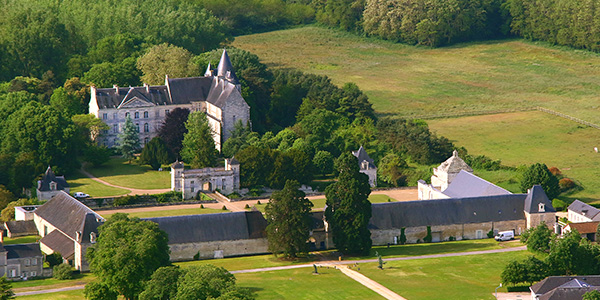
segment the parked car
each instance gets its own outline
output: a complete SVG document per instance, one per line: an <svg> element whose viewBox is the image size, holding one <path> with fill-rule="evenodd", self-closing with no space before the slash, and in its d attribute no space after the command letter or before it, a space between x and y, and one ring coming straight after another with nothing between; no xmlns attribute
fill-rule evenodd
<svg viewBox="0 0 600 300"><path fill-rule="evenodd" d="M495 240L500 241L506 241L514 239L514 232L512 231L501 231L503 232L499 232L495 237Z"/></svg>
<svg viewBox="0 0 600 300"><path fill-rule="evenodd" d="M82 192L75 192L74 195L75 198L85 198L89 197L89 195Z"/></svg>

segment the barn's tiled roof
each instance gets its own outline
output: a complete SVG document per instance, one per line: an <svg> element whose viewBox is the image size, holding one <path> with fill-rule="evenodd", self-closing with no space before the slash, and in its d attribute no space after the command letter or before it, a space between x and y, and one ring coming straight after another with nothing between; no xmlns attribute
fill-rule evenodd
<svg viewBox="0 0 600 300"><path fill-rule="evenodd" d="M520 220L524 219L523 205L527 194L510 194L468 198L457 198L428 200L393 202L372 204L372 216L370 220L369 229L387 229L408 227L474 223Z"/></svg>
<svg viewBox="0 0 600 300"><path fill-rule="evenodd" d="M596 221L597 222L592 222L572 223L568 223L570 224L566 225L572 229L575 229L581 234L596 233L598 225L600 224L600 222Z"/></svg>
<svg viewBox="0 0 600 300"><path fill-rule="evenodd" d="M54 252L60 253L62 257L66 258L70 258L74 253L74 240L63 234L59 230L54 230L45 236L40 240L40 244L43 244Z"/></svg>
<svg viewBox="0 0 600 300"><path fill-rule="evenodd" d="M177 216L168 217L146 218L144 220L152 221L158 224L160 229L164 230L169 235L169 244L175 244L233 240L239 240L266 237L265 233L266 221L260 212L256 211L254 212L241 212Z"/></svg>

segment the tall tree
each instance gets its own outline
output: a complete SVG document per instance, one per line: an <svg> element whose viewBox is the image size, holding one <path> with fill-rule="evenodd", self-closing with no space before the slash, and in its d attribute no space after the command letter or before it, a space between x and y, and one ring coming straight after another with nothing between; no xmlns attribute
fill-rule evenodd
<svg viewBox="0 0 600 300"><path fill-rule="evenodd" d="M196 65L192 63L192 53L183 48L164 43L150 48L146 53L137 60L137 67L145 74L140 78L147 83L153 85L163 84L165 79L165 74L172 78L192 77L200 75L200 70Z"/></svg>
<svg viewBox="0 0 600 300"><path fill-rule="evenodd" d="M248 146L237 153L236 157L240 164L240 185L244 187L251 187L267 185L267 180L273 169L273 151L269 148L253 146Z"/></svg>
<svg viewBox="0 0 600 300"><path fill-rule="evenodd" d="M215 147L212 130L210 127L205 113L201 112L192 112L189 116L185 126L188 132L184 134L182 145L181 157L194 168L201 168L213 166L215 164L218 153Z"/></svg>
<svg viewBox="0 0 600 300"><path fill-rule="evenodd" d="M144 291L140 295L140 300L151 300L174 299L177 293L177 286L179 279L183 272L184 271L177 266L166 266L158 269L153 273L150 280L146 284Z"/></svg>
<svg viewBox="0 0 600 300"><path fill-rule="evenodd" d="M0 278L0 300L4 300L13 299L15 298L14 293L12 289L12 285L10 281L4 276Z"/></svg>
<svg viewBox="0 0 600 300"><path fill-rule="evenodd" d="M164 141L158 137L155 137L147 143L144 147L141 153L140 158L141 163L150 165L153 169L158 170L162 164L168 164L174 161L172 155L166 145Z"/></svg>
<svg viewBox="0 0 600 300"><path fill-rule="evenodd" d="M185 133L187 133L186 124L190 111L185 108L176 108L168 112L163 123L158 132L158 136L163 140L170 149L172 154L176 156L176 158L181 158L180 154L182 147L182 143Z"/></svg>
<svg viewBox="0 0 600 300"><path fill-rule="evenodd" d="M527 192L528 189L532 188L532 186L537 184L541 185L549 199L551 200L557 197L560 193L559 181L548 169L546 165L541 163L537 163L532 165L523 173L523 177L520 188L522 192Z"/></svg>
<svg viewBox="0 0 600 300"><path fill-rule="evenodd" d="M338 181L328 186L325 191L327 208L326 207L325 216L331 230L336 248L343 253L364 254L368 254L372 244L368 227L368 223L371 216L371 204L367 198L371 192L368 180L368 176L359 172L359 167L357 159L350 153L345 152L336 160L336 168L339 173Z"/></svg>
<svg viewBox="0 0 600 300"><path fill-rule="evenodd" d="M130 162L133 158L135 153L139 150L140 146L139 141L139 130L133 123L129 115L126 119L122 133L118 134L119 142L118 148L124 158L128 159Z"/></svg>
<svg viewBox="0 0 600 300"><path fill-rule="evenodd" d="M130 218L125 214L115 214L99 227L99 232L96 244L87 250L87 256L91 269L100 281L116 291L126 299L137 299L138 295L143 291L145 282L149 280L154 271L161 267L169 265L169 251L167 234L158 228L158 224L148 221L143 221L138 218Z"/></svg>
<svg viewBox="0 0 600 300"><path fill-rule="evenodd" d="M527 238L526 243L528 250L536 252L540 252L544 253L550 251L550 243L552 236L552 232L544 222L542 222L531 231L530 232Z"/></svg>
<svg viewBox="0 0 600 300"><path fill-rule="evenodd" d="M273 193L270 200L265 209L266 218L269 222L266 228L269 245L269 250L276 255L281 253L284 257L295 258L299 254L308 252L307 241L311 227L310 211L313 206L312 202L305 198L305 193L299 190L300 184L294 180L288 180L285 184L283 190Z"/></svg>

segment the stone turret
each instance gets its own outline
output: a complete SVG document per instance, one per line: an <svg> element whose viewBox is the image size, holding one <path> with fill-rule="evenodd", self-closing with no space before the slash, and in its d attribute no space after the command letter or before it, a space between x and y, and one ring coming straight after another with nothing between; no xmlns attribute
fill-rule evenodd
<svg viewBox="0 0 600 300"><path fill-rule="evenodd" d="M221 58L217 68L217 76L226 80L238 86L240 85L239 81L234 71L234 69L231 62L226 50L224 50Z"/></svg>
<svg viewBox="0 0 600 300"><path fill-rule="evenodd" d="M431 178L431 185L437 188L441 191L444 191L461 170L463 170L472 174L473 172L472 168L465 163L458 155L458 151L454 150L453 155L439 166L433 169L433 175Z"/></svg>

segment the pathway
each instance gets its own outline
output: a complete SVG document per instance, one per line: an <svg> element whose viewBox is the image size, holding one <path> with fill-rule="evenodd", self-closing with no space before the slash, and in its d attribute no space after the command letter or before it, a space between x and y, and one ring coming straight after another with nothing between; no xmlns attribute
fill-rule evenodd
<svg viewBox="0 0 600 300"><path fill-rule="evenodd" d="M171 191L169 187L169 189L137 189L115 185L105 181L96 177L92 174L83 169L83 166L80 170L84 175L95 181L104 185L127 190L131 190L130 191L127 195L132 195L155 194L159 194Z"/></svg>
<svg viewBox="0 0 600 300"><path fill-rule="evenodd" d="M350 269L347 265L342 265L337 268L344 274L354 280L360 283L364 286L370 289L379 294L385 298L391 300L408 300L404 298L373 280L365 276L360 273Z"/></svg>
<svg viewBox="0 0 600 300"><path fill-rule="evenodd" d="M488 250L441 254L426 255L394 258L389 258L383 259L386 261L411 260L417 259L461 256L483 254L509 252L526 250L525 245L520 247ZM243 270L230 271L231 274L260 272L292 269L313 267L313 264L304 264L300 265L296 265L272 267ZM64 291L84 289L84 285L78 285L76 286L68 287L64 288L50 289L26 292L16 293L16 296L34 295ZM379 259L367 259L365 260L335 261L323 262L318 265L345 265L361 263L377 262ZM401 298L387 298L390 299L405 299L397 296Z"/></svg>

